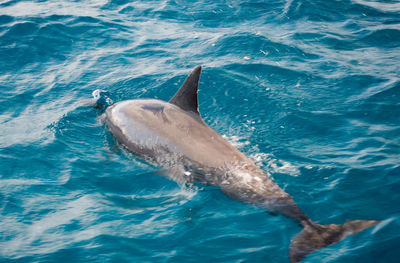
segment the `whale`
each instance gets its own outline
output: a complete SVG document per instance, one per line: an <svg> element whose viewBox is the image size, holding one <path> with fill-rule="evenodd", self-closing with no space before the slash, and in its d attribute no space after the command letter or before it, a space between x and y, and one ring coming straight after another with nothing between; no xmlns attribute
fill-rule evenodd
<svg viewBox="0 0 400 263"><path fill-rule="evenodd" d="M120 101L107 107L104 113L106 125L118 143L141 159L159 167L166 171L170 178L181 184L190 184L197 183L215 186L232 199L249 204L258 206L271 213L279 213L294 220L304 229L292 239L289 249L289 262L299 262L309 254L317 250L340 241L349 235L357 233L380 222L376 220L357 220L347 221L343 224L316 224L301 210L290 195L280 188L278 184L263 170L244 154L238 150L221 135L205 123L199 111L198 100L198 88L202 67L198 66L193 69L177 92L168 102L156 99L136 99Z"/></svg>

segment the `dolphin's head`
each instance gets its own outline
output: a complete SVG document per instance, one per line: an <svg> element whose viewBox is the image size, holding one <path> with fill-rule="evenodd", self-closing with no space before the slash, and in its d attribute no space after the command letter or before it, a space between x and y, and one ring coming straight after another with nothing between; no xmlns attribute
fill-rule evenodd
<svg viewBox="0 0 400 263"><path fill-rule="evenodd" d="M93 97L91 105L95 108L103 111L109 106L113 104L113 100L110 97L110 96L109 92L102 90L97 89L92 92L92 95Z"/></svg>

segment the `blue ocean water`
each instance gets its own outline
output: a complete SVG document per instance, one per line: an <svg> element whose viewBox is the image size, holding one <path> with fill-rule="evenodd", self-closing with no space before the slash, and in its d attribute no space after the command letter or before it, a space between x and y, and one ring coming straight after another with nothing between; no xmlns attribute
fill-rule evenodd
<svg viewBox="0 0 400 263"><path fill-rule="evenodd" d="M0 262L288 262L289 241L302 229L292 219L268 214L259 208L230 200L216 188L198 185L194 188L184 188L156 174L155 169L119 147L100 120L101 111L90 106L93 91L99 90L114 101L136 98L154 98L169 100L195 65L203 65L199 94L199 108L205 121L269 173L313 221L325 224L338 223L353 219L377 219L382 223L308 256L303 262L399 262L400 250L400 3L396 1L348 0L196 1L173 0L157 1L91 0L84 1L46 0L39 1L1 0L0 8Z"/></svg>

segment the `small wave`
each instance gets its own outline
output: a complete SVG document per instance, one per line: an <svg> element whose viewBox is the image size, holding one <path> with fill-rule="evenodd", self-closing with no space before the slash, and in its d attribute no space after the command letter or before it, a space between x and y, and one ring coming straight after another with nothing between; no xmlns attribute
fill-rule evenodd
<svg viewBox="0 0 400 263"><path fill-rule="evenodd" d="M354 2L361 5L371 7L377 10L384 12L388 12L392 13L399 12L400 10L400 3L395 3L397 2L392 3L388 3L375 1L367 0L353 0L353 2Z"/></svg>
<svg viewBox="0 0 400 263"><path fill-rule="evenodd" d="M2 8L2 14L7 15L14 17L42 16L59 15L65 15L82 16L82 7L79 2L57 1L53 1L49 2L45 2L15 2L15 3ZM85 3L84 14L86 16L90 16L95 17L100 15L97 8L103 6L107 1L105 0L90 0Z"/></svg>
<svg viewBox="0 0 400 263"><path fill-rule="evenodd" d="M370 46L376 46L393 48L400 47L400 31L399 29L391 28L385 28L381 29L377 29L370 33L366 36L361 39L361 41L365 42Z"/></svg>
<svg viewBox="0 0 400 263"><path fill-rule="evenodd" d="M95 205L89 197L81 197L81 198L67 202L63 208L53 213L49 213L34 221L30 224L25 224L22 222L15 221L7 222L9 229L2 233L7 236L12 236L0 250L0 253L8 258L18 258L32 255L52 253L67 246L67 244L72 244L79 241L69 234L61 230L63 226L73 223L75 220L85 225L91 225L96 218L88 215L87 211ZM89 235L85 238L92 238Z"/></svg>

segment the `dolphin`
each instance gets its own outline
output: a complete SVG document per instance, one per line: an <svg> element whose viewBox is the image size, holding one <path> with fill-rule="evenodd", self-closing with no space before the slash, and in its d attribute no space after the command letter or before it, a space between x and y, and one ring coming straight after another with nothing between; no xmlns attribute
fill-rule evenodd
<svg viewBox="0 0 400 263"><path fill-rule="evenodd" d="M347 236L359 232L380 222L375 220L360 220L348 221L341 225L337 224L322 225L313 223L307 215L299 208L290 195L285 192L261 169L202 120L198 107L198 85L201 73L201 66L197 66L188 76L181 87L169 102L153 99L137 99L118 102L108 107L105 111L105 121L110 131L119 143L142 159L168 170L171 178L180 183L192 183L196 182L219 187L225 194L235 200L250 204L257 205L271 212L278 212L297 221L304 229L291 240L289 252L289 258L291 262L299 262L306 256L316 250L338 242Z"/></svg>

